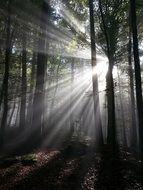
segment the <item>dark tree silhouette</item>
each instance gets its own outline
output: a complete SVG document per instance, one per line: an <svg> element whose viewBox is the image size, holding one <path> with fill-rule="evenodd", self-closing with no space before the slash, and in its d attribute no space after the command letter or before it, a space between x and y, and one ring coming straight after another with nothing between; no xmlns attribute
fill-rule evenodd
<svg viewBox="0 0 143 190"><path fill-rule="evenodd" d="M114 84L112 70L113 72L114 58L114 54L113 56L114 50L112 48L113 43L112 45L113 40L109 40L113 37L110 30L109 32L106 24L102 8L102 2L103 1L99 0L99 8L101 16L103 26L103 30L105 37L107 49L107 55L109 62L108 71L106 76L107 92L107 99L108 107L107 105L108 113L108 126L107 143L108 143L114 146L115 146L116 142L116 130L115 113L115 105L114 88ZM108 6L107 4L106 6Z"/></svg>
<svg viewBox="0 0 143 190"><path fill-rule="evenodd" d="M134 58L135 72L135 76L136 92L136 96L137 106L138 116L139 132L139 136L140 148L142 160L143 158L143 107L142 92L141 77L140 62L139 58L138 41L137 23L136 18L136 4L135 0L130 0L131 12L131 23L133 39L133 46Z"/></svg>
<svg viewBox="0 0 143 190"><path fill-rule="evenodd" d="M12 4L11 0L9 0L7 4L7 19L6 30L7 34L6 38L6 42L5 59L5 70L4 74L2 90L3 92L4 101L4 105L2 117L1 123L0 134L0 144L3 145L4 141L4 136L5 128L7 124L8 105L8 89L9 73L10 58L11 50L11 2Z"/></svg>
<svg viewBox="0 0 143 190"><path fill-rule="evenodd" d="M136 118L135 105L135 101L134 84L134 78L133 74L132 61L132 40L131 23L131 11L129 7L129 18L128 22L129 26L129 41L127 46L128 50L128 60L129 70L128 68L129 80L130 90L131 104L132 124L131 131L131 135L130 139L131 147L135 148L137 145L137 139Z"/></svg>
<svg viewBox="0 0 143 190"><path fill-rule="evenodd" d="M95 74L96 70L96 49L95 32L94 21L93 4L93 0L89 0L89 4L90 18L90 27L91 43L91 56L92 72L93 70L92 76L93 92L94 108L95 125L96 132L95 136L96 144L97 146L103 144L103 140L102 127L101 120L100 109L99 100L98 83L98 77L96 73Z"/></svg>
<svg viewBox="0 0 143 190"><path fill-rule="evenodd" d="M42 133L43 127L43 120L44 102L44 87L45 69L47 61L47 54L46 50L47 38L47 27L49 15L49 6L47 2L45 1L43 1L41 13L40 26L39 42L38 46L37 65L36 84L34 97L33 104L33 109L32 130L34 131L35 137L37 137L39 138Z"/></svg>
<svg viewBox="0 0 143 190"><path fill-rule="evenodd" d="M25 125L26 115L26 98L27 82L27 76L26 78L27 70L26 72L27 67L26 64L27 60L26 43L27 39L26 38L26 31L23 31L22 40L22 75L21 90L21 101L20 116L20 128L23 129L24 129Z"/></svg>

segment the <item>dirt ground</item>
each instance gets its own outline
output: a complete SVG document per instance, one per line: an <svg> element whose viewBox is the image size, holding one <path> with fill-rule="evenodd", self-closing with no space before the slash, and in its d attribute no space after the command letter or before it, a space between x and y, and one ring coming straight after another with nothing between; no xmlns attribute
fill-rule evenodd
<svg viewBox="0 0 143 190"><path fill-rule="evenodd" d="M134 158L131 153L123 150L121 151L119 157L113 158L109 152L107 147L103 149L100 153L96 153L91 147L80 143L73 144L69 145L64 149L50 149L40 150L30 154L22 156L18 156L3 158L1 158L0 163L0 190L95 190L93 189L100 190L142 190L143 188L143 172L142 165L141 161Z"/></svg>

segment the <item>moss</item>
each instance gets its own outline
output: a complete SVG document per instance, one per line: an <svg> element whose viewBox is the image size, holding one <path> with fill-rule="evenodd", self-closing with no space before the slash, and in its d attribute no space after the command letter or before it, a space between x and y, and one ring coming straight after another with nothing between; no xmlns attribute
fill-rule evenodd
<svg viewBox="0 0 143 190"><path fill-rule="evenodd" d="M37 161L36 154L27 154L22 156L21 155L21 160L22 164L26 165L30 165L36 163Z"/></svg>

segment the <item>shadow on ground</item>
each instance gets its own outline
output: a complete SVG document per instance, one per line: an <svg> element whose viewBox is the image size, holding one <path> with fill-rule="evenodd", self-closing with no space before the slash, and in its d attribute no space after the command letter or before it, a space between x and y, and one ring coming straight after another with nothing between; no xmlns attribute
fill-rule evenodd
<svg viewBox="0 0 143 190"><path fill-rule="evenodd" d="M40 155L36 163L29 165L21 165L21 163L15 163L11 166L6 169L0 169L7 172L2 174L0 189L5 190L55 190L89 190L93 189L100 190L117 190L122 190L126 189L128 190L143 189L142 168L141 163L133 159L131 155L127 156L123 156L119 154L116 156L111 153L106 145L100 152L96 153L93 147L77 142L73 142L64 149L59 151L50 151L37 153L35 154Z"/></svg>

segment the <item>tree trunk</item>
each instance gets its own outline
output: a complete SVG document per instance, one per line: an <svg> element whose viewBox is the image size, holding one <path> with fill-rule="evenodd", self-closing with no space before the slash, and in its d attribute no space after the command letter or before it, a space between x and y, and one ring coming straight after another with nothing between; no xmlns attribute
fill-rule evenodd
<svg viewBox="0 0 143 190"><path fill-rule="evenodd" d="M59 61L57 68L56 69L56 73L54 78L56 78L54 92L53 90L53 95L50 107L49 122L48 121L49 125L48 129L51 133L53 129L53 125L54 127L55 125L56 124L54 120L55 120L53 116L54 115L54 111L53 113L54 109L55 103L57 92L59 85L59 75L60 63Z"/></svg>
<svg viewBox="0 0 143 190"><path fill-rule="evenodd" d="M37 141L40 137L41 137L43 128L43 120L44 102L44 82L45 72L45 68L47 61L46 42L47 25L48 21L48 15L46 18L46 14L47 16L49 12L49 6L44 0L43 2L41 16L41 24L40 28L41 30L39 38L38 50L37 61L37 69L36 80L36 84L34 96L33 105L33 110L32 129L33 131L31 132L35 134L35 137Z"/></svg>
<svg viewBox="0 0 143 190"><path fill-rule="evenodd" d="M116 144L116 129L115 125L116 127L115 118L115 105L114 88L114 84L112 70L113 72L113 60L109 58L109 65L107 74L106 78L107 90L107 100L108 108L107 106L108 114L108 122L107 139L107 143L111 144L113 146L117 145Z"/></svg>
<svg viewBox="0 0 143 190"><path fill-rule="evenodd" d="M137 107L138 115L139 133L139 140L141 155L142 160L143 158L143 109L142 92L141 77L140 62L139 58L138 41L137 25L136 20L136 5L135 0L130 0L131 10L131 22L133 38L133 47L134 57L135 71L135 75L136 93Z"/></svg>
<svg viewBox="0 0 143 190"><path fill-rule="evenodd" d="M119 88L119 98L121 111L121 115L122 121L121 120L122 124L122 131L121 129L122 133L122 142L123 146L127 147L127 143L126 130L125 120L124 111L123 101L122 94L121 83L119 71L118 72L118 76L119 86L118 84Z"/></svg>
<svg viewBox="0 0 143 190"><path fill-rule="evenodd" d="M35 76L36 68L35 68L37 63L37 59L36 46L37 45L36 40L35 40L33 48L32 64L31 72L30 81L30 89L28 101L27 116L27 125L31 127L32 121L32 113L33 115L32 110L33 99L34 89L34 84Z"/></svg>
<svg viewBox="0 0 143 190"><path fill-rule="evenodd" d="M74 72L75 68L74 69L75 65L74 60L75 62L74 58L71 58L71 79L70 83L71 81L70 88L70 136L71 138L74 132L74 125L73 110L73 95L74 81L74 76L75 70Z"/></svg>
<svg viewBox="0 0 143 190"><path fill-rule="evenodd" d="M107 143L112 145L113 150L115 148L116 148L117 141L116 140L116 130L115 113L115 102L114 91L114 87L113 74L112 74L114 62L113 54L111 50L112 47L110 43L107 31L107 27L106 26L102 9L102 5L101 0L99 0L99 7L102 20L104 33L107 47L107 54L109 62L108 71L106 76L107 94L107 101L108 107L107 105L108 119L107 136Z"/></svg>
<svg viewBox="0 0 143 190"><path fill-rule="evenodd" d="M137 144L137 137L136 122L136 118L135 105L135 101L134 86L134 79L133 75L132 62L132 50L131 52L132 47L131 32L131 25L130 12L129 15L129 36L128 51L128 64L129 68L128 69L129 79L130 91L131 105L131 109L132 123L131 132L130 143L131 147L135 148Z"/></svg>
<svg viewBox="0 0 143 190"><path fill-rule="evenodd" d="M8 11L7 26L6 30L7 34L6 39L6 44L5 61L5 70L3 82L3 87L2 91L3 89L4 101L4 105L2 118L0 132L0 145L3 145L4 141L4 138L5 128L7 124L8 105L8 88L9 72L10 55L11 53L11 38L10 34L11 26L11 0L9 0L8 3Z"/></svg>
<svg viewBox="0 0 143 190"><path fill-rule="evenodd" d="M26 112L26 99L27 83L27 75L26 77L27 71L26 72L27 68L26 63L27 59L26 44L26 33L27 32L23 31L22 42L22 76L21 91L21 100L20 115L20 129L24 130L23 129L25 128Z"/></svg>
<svg viewBox="0 0 143 190"><path fill-rule="evenodd" d="M96 145L102 145L103 143L102 125L101 122L100 107L99 102L98 85L98 77L96 73L95 74L96 68L96 52L95 35L94 21L93 4L93 0L89 0L89 4L90 18L90 27L91 43L91 53L92 75L93 91L94 110L95 124L96 122L95 127L96 125L95 131Z"/></svg>

